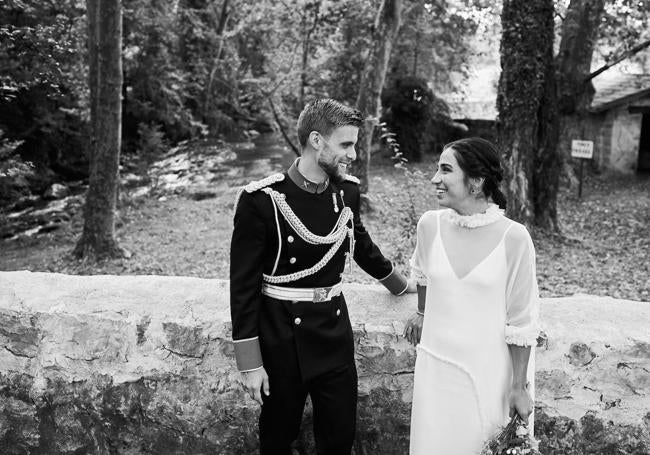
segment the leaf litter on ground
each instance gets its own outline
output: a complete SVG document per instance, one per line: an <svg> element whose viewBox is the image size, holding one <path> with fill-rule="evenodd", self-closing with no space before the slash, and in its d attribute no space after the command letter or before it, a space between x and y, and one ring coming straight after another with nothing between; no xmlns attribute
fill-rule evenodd
<svg viewBox="0 0 650 455"><path fill-rule="evenodd" d="M75 207L70 219L59 229L36 236L1 241L0 270L25 270L81 274L136 274L177 275L228 279L229 247L232 225L232 205L239 181L219 182L219 190L205 198L192 198L192 190L161 195L159 191L133 201L122 201L118 212L117 237L122 246L133 253L133 258L95 262L73 260L69 254L83 229L82 206ZM530 230L537 252L537 269L540 292L543 297L571 295L581 293L650 302L650 230L650 175L587 174L580 199L575 188L562 188L558 196L559 234L535 229ZM406 172L380 160L371 169L370 192L371 211L364 214L364 223L375 241L402 272L408 273L408 262L415 244L415 230L419 216L426 211L438 208L430 180L434 169L430 157L426 163L409 164ZM345 281L371 283L376 282L354 264ZM203 189L206 183L199 179Z"/></svg>

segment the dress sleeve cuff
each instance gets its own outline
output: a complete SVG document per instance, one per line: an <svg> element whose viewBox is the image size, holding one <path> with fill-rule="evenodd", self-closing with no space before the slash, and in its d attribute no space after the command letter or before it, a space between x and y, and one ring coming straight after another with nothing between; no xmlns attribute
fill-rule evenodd
<svg viewBox="0 0 650 455"><path fill-rule="evenodd" d="M427 286L428 284L428 280L426 276L420 270L415 267L411 267L411 280L415 281L418 286Z"/></svg>
<svg viewBox="0 0 650 455"><path fill-rule="evenodd" d="M393 267L391 273L378 281L389 290L392 294L397 295L402 295L408 288L408 283L405 277L400 273Z"/></svg>
<svg viewBox="0 0 650 455"><path fill-rule="evenodd" d="M259 341L258 337L232 341L234 344L235 356L238 370L241 372L245 372L259 369L263 365Z"/></svg>
<svg viewBox="0 0 650 455"><path fill-rule="evenodd" d="M506 344L516 345L525 347L536 346L540 330L539 326L536 324L532 324L522 327L511 326L506 324L505 329L505 338Z"/></svg>

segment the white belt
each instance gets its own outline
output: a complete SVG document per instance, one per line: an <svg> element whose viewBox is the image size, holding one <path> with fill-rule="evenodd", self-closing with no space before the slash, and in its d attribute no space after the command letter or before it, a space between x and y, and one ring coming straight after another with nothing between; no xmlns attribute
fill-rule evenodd
<svg viewBox="0 0 650 455"><path fill-rule="evenodd" d="M263 284L262 289L262 294L279 300L294 301L325 302L331 300L332 298L340 295L342 291L342 283L340 282L335 285L330 287L314 288L294 288L278 286L266 283Z"/></svg>

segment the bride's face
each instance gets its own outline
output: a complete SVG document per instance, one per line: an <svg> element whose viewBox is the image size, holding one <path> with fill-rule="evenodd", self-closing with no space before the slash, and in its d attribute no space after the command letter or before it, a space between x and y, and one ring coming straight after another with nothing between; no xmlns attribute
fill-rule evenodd
<svg viewBox="0 0 650 455"><path fill-rule="evenodd" d="M458 164L453 149L449 148L442 152L437 165L437 170L432 180L436 192L436 196L440 206L456 209L464 204L467 200L473 196L470 192L470 186L465 174Z"/></svg>

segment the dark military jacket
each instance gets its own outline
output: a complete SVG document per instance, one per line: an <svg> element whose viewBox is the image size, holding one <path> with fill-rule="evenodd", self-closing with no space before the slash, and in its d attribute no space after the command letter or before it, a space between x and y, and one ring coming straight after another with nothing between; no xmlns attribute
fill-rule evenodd
<svg viewBox="0 0 650 455"><path fill-rule="evenodd" d="M316 245L308 243L293 229L277 208L270 196L260 189L242 192L235 209L234 226L231 246L230 291L231 311L236 357L240 371L248 371L264 365L267 371L275 365L279 368L286 368L287 355L306 379L353 360L353 339L347 309L343 295L322 303L284 301L271 298L262 294L263 275L284 275L308 269L320 261L332 245ZM288 172L270 179L276 181L267 186L283 195L286 202L307 229L317 235L325 236L332 232L344 207L351 207L354 217L348 225L354 229L353 260L366 272L383 283L396 295L406 291L406 281L394 270L390 261L384 257L367 232L359 216L360 194L357 180L353 178L338 184L330 182L318 192L310 192L309 183L298 173L295 163ZM317 272L278 286L298 288L328 287L341 282L350 248L350 241L347 237L328 263Z"/></svg>

